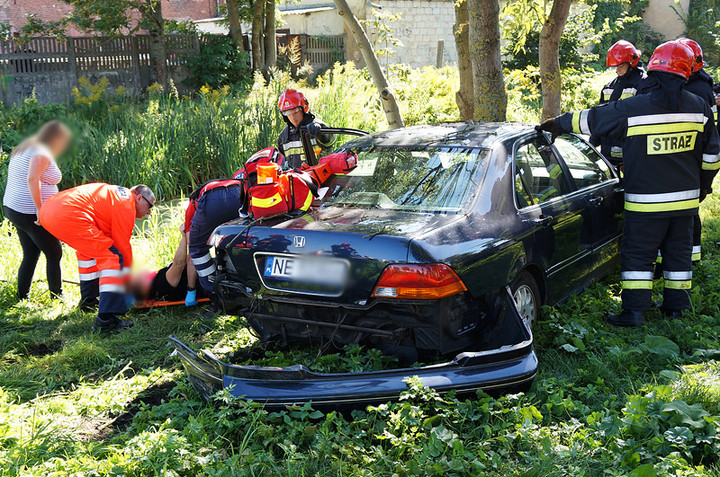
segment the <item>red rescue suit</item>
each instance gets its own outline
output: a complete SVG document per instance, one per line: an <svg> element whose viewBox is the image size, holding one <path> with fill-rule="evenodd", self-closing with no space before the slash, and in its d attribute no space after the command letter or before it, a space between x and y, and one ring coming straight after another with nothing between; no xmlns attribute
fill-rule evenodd
<svg viewBox="0 0 720 477"><path fill-rule="evenodd" d="M132 249L130 241L136 218L136 209L134 197L129 189L119 186L101 183L92 183L65 190L49 198L40 210L39 217L44 228L57 238L76 250L80 275L81 293L81 307L93 306L99 298L99 314L117 315L126 313L127 309L125 302L125 287L133 258Z"/></svg>

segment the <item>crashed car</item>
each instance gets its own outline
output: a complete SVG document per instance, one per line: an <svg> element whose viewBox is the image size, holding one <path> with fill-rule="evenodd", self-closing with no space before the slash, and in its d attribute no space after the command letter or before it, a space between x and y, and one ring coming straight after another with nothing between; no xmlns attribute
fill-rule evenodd
<svg viewBox="0 0 720 477"><path fill-rule="evenodd" d="M622 226L622 192L616 172L594 148L578 135L563 135L553 142L530 126L504 123L461 123L401 128L354 139L340 147L358 154L358 165L352 172L336 176L321 191L311 210L263 220L244 218L218 227L211 238L219 270L214 278L219 301L226 311L242 315L260 338L281 343L305 342L341 345L358 342L398 356L401 364L437 360L437 356L457 356L443 364L366 373L316 374L300 364L283 369L225 364L206 351L198 354L177 340L173 341L193 384L205 398L226 386L235 395L275 405L311 401L315 404L382 401L396 397L405 387L403 379L411 375L437 390L512 392L529 388L538 367L530 333L543 304L555 304L607 273L616 263Z"/></svg>

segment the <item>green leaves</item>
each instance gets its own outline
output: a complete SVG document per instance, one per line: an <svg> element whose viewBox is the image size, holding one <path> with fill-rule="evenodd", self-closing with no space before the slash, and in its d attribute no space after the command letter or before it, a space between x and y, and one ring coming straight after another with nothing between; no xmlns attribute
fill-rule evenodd
<svg viewBox="0 0 720 477"><path fill-rule="evenodd" d="M644 341L646 349L651 353L667 357L675 357L679 355L680 349L676 343L669 339L663 336L645 335Z"/></svg>

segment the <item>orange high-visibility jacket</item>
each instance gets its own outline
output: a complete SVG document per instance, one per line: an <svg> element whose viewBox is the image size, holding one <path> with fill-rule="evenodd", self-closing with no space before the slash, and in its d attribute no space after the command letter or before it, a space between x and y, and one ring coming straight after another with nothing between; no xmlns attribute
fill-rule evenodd
<svg viewBox="0 0 720 477"><path fill-rule="evenodd" d="M82 241L77 248L73 243L86 238L92 240L92 229L96 228L113 241L114 245L123 256L125 268L132 265L132 249L130 241L136 218L135 200L130 189L119 186L102 183L90 183L62 191L46 201L40 212L40 220L43 225L48 224L48 228L57 238L83 253ZM91 250L93 244L87 244Z"/></svg>

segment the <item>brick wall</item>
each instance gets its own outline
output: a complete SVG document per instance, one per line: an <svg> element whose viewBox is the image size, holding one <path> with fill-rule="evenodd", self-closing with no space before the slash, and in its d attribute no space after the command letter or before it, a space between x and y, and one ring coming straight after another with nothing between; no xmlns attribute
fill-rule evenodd
<svg viewBox="0 0 720 477"><path fill-rule="evenodd" d="M393 14L401 14L400 19L390 25L392 29L403 45L395 48L395 53L390 59L390 63L402 63L417 67L436 64L438 40L444 40L444 47L443 64L454 64L457 60L457 53L452 29L455 21L453 1L429 0L378 0L373 1ZM371 17L371 9L367 7L367 17Z"/></svg>
<svg viewBox="0 0 720 477"><path fill-rule="evenodd" d="M10 24L13 31L19 31L25 23L27 14L35 14L38 19L45 21L57 21L72 10L70 6L60 0L0 0L0 23ZM163 15L166 19L183 20L194 20L213 17L217 17L218 0L162 0ZM67 32L72 36L77 36L86 33L71 29ZM224 0L220 0L220 4L224 4Z"/></svg>

